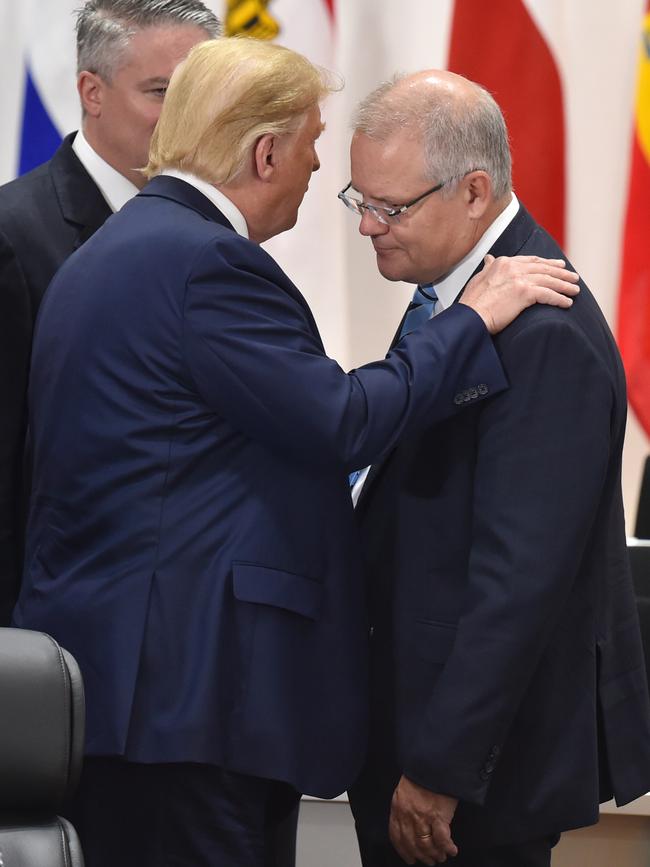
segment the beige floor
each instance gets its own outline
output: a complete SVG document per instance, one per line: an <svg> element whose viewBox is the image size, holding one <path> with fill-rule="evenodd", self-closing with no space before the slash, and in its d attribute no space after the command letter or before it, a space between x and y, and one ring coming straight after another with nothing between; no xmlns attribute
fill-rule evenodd
<svg viewBox="0 0 650 867"><path fill-rule="evenodd" d="M650 818L646 817L617 814L602 816L598 825L590 828L586 828L564 834L554 852L552 867L650 867Z"/></svg>

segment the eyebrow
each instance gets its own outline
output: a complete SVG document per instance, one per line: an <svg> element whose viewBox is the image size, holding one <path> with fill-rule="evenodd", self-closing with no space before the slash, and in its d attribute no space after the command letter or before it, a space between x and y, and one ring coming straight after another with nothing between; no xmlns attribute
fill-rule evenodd
<svg viewBox="0 0 650 867"><path fill-rule="evenodd" d="M395 206L399 207L396 203L394 199L389 198L380 196L364 196L352 183L352 189L359 194L364 202L369 199L373 201L378 203L382 203L387 206L395 207Z"/></svg>
<svg viewBox="0 0 650 867"><path fill-rule="evenodd" d="M146 79L141 82L141 86L152 86L150 85L161 86L159 85L167 86L169 83L169 78L164 77L154 77Z"/></svg>

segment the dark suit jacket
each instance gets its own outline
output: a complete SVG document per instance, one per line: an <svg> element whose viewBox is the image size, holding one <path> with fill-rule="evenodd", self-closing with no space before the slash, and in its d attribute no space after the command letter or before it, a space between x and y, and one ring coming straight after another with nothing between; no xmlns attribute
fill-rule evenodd
<svg viewBox="0 0 650 867"><path fill-rule="evenodd" d="M24 583L14 617L17 625L48 631L76 656L86 681L88 753L123 755L132 760L211 762L236 771L290 782L301 791L323 795L340 793L359 770L366 736L366 619L347 472L369 462L406 432L457 411L453 398L460 383L497 393L505 384L493 345L479 317L462 304L405 341L388 359L346 374L326 356L309 308L297 289L263 249L238 235L206 197L181 180L160 176L110 220L58 272L43 303L36 332L30 389L34 469Z"/></svg>
<svg viewBox="0 0 650 867"><path fill-rule="evenodd" d="M583 283L570 311L539 305L527 310L495 339L511 387L507 391L411 438L405 438L364 490L358 508L367 554L373 633L372 763L405 775L431 790L461 799L452 830L459 843L510 843L596 822L599 801L613 796L622 804L650 789L650 714L637 616L627 561L620 478L626 407L624 374L615 342L589 289ZM565 258L553 240L522 209L492 249L492 255L532 254ZM371 767L359 786L360 811L369 807L378 775ZM386 821L388 789L368 822Z"/></svg>
<svg viewBox="0 0 650 867"><path fill-rule="evenodd" d="M22 503L24 486L22 460L25 436L27 379L33 326L42 296L53 275L63 261L106 220L112 211L72 150L73 133L64 141L51 160L24 176L0 187L0 417L2 421L0 427L0 625L7 625L17 593L22 560Z"/></svg>

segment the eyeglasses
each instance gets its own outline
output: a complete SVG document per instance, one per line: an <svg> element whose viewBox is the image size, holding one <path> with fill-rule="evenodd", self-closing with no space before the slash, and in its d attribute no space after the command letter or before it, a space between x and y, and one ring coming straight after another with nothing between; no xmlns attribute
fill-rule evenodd
<svg viewBox="0 0 650 867"><path fill-rule="evenodd" d="M379 222L386 225L399 221L400 216L404 214L407 210L428 196L442 189L449 181L449 179L438 184L411 201L399 206L387 207L375 205L363 202L361 199L347 194L347 192L352 186L352 181L338 194L338 198L353 212L362 217L365 210L368 212Z"/></svg>

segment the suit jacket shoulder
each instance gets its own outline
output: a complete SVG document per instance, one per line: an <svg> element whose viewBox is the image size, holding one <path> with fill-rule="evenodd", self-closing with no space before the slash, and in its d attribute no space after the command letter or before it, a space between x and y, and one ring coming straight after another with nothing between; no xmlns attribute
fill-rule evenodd
<svg viewBox="0 0 650 867"><path fill-rule="evenodd" d="M72 149L74 134L70 134L63 142L52 159L23 176L0 187L0 251L5 259L13 258L23 277L29 292L34 317L43 294L55 272L66 258L98 229L112 213L110 208ZM0 273L0 292L3 279Z"/></svg>

